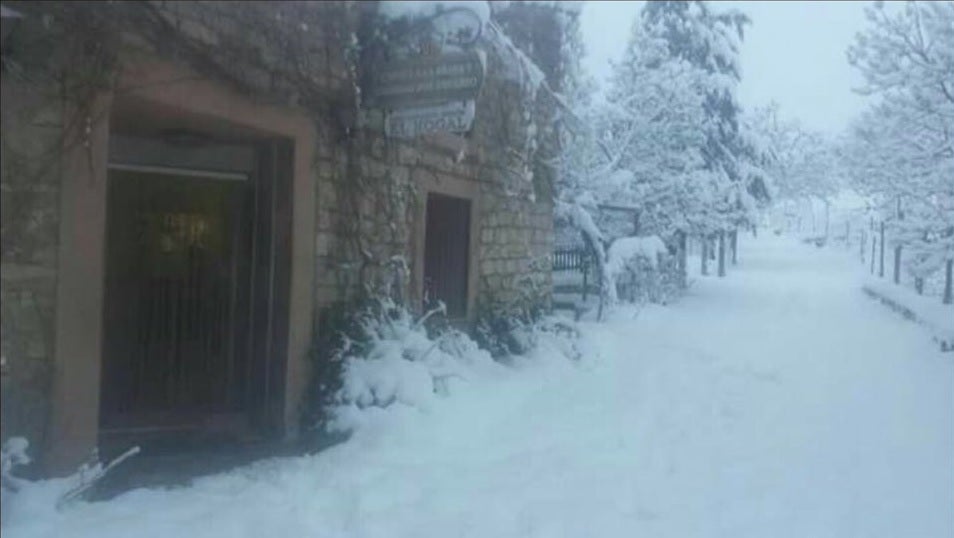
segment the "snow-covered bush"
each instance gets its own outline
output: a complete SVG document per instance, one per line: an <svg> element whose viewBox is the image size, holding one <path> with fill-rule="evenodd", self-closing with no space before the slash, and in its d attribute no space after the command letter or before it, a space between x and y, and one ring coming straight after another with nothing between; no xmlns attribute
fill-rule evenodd
<svg viewBox="0 0 954 538"><path fill-rule="evenodd" d="M489 351L493 357L499 359L514 355L524 354L536 346L533 336L534 327L546 315L552 283L547 277L551 271L552 261L548 255L530 261L529 267L530 271L515 281L516 295L508 301L500 301L491 294L478 306L477 326L474 335L476 341L480 347Z"/></svg>
<svg viewBox="0 0 954 538"><path fill-rule="evenodd" d="M22 479L13 476L12 471L17 467L29 464L31 460L27 453L29 446L29 441L22 437L11 437L5 441L0 449L0 485L5 495L8 491L14 492L20 489Z"/></svg>
<svg viewBox="0 0 954 538"><path fill-rule="evenodd" d="M360 337L343 336L342 343L332 360L339 363L340 378L324 409L322 426L329 432L350 431L360 426L365 412L373 408L385 408L396 406L426 410L454 392L454 386L491 374L503 367L490 354L466 334L439 322L443 312L439 310L429 312L417 319L406 309L385 299L376 301L356 316ZM551 317L539 316L532 320L517 319L509 327L513 341L506 357L525 355L542 347L545 353L575 361L580 360L584 353L580 344L582 335L574 323Z"/></svg>
<svg viewBox="0 0 954 538"><path fill-rule="evenodd" d="M666 245L658 236L625 237L614 241L608 250L607 272L616 288L618 297L622 300L637 303L651 302L665 304L671 301L680 291L680 274L676 257L671 255Z"/></svg>
<svg viewBox="0 0 954 538"><path fill-rule="evenodd" d="M456 329L441 325L437 318L444 313L440 309L429 312L417 319L405 308L388 299L378 299L370 302L355 314L346 329L338 334L340 344L326 361L335 366L334 371L326 371L337 375L337 379L323 379L324 387L319 391L324 397L324 401L315 402L323 407L318 414L319 424L330 431L345 431L355 428L360 411L372 407L382 408L397 405L427 410L437 399L450 393L454 382L467 379L483 369L495 367L489 352L482 350L467 336Z"/></svg>
<svg viewBox="0 0 954 538"><path fill-rule="evenodd" d="M435 395L446 389L445 379L461 375L461 363L491 359L489 355L472 347L460 346L461 338L455 329L448 329L434 339L430 338L423 324L424 318L415 321L406 309L390 307L391 315L365 319L365 329L370 340L365 353L357 354L344 352L342 386L336 397L338 405L355 405L360 408L372 406L384 407L397 403L418 407L427 407ZM446 334L455 345L442 345Z"/></svg>
<svg viewBox="0 0 954 538"><path fill-rule="evenodd" d="M13 498L28 482L21 478L15 476L11 473L15 468L29 464L31 460L27 453L29 442L23 437L11 437L5 441L0 449L0 511L6 518L10 512Z"/></svg>

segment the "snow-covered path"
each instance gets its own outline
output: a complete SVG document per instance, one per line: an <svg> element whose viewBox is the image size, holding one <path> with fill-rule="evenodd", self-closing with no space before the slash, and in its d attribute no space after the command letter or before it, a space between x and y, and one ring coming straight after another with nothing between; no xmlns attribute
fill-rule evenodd
<svg viewBox="0 0 954 538"><path fill-rule="evenodd" d="M940 353L921 329L865 297L858 288L858 265L835 252L811 248L773 237L743 243L741 264L724 279L696 279L688 296L673 306L620 315L610 322L591 326L601 357L578 366L547 359L487 382L465 386L436 410L383 413L381 420L346 443L315 456L268 461L225 475L199 480L192 488L169 491L134 491L108 503L77 506L55 516L32 507L26 498L13 519L4 514L4 536L121 536L522 537L526 536L925 537L954 537L954 355Z"/></svg>

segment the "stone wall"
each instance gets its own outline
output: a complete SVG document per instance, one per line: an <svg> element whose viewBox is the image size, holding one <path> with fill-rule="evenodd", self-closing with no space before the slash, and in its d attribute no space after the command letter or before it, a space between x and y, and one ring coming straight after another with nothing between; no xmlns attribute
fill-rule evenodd
<svg viewBox="0 0 954 538"><path fill-rule="evenodd" d="M2 378L2 421L0 425L0 437L25 436L36 445L42 445L49 403L47 397L51 384L55 326L58 236L60 200L60 178L61 116L58 102L48 100L34 88L18 82L5 74L2 80L2 174L0 184L2 231L0 263L0 349L4 358Z"/></svg>
<svg viewBox="0 0 954 538"><path fill-rule="evenodd" d="M478 101L473 131L465 135L427 136L408 141L384 138L382 111L357 111L354 64L349 63L351 37L367 4L337 3L252 4L240 17L225 13L226 3L31 4L18 38L32 39L44 31L42 9L97 10L98 32L120 31L115 58L117 65L155 56L184 63L229 88L241 90L252 101L284 105L312 119L317 133L313 172L317 196L314 229L294 232L315 234L315 311L359 297L362 290L389 290L413 306L419 304L420 291L414 283L422 271L417 262L421 240L420 225L428 185L454 181L471 186L478 210L473 216L477 230L472 266L475 271L475 312L498 314L523 307L526 300L547 304L550 286L549 256L552 248L552 171L542 163L555 149L548 128L555 104L515 75L510 60L490 51L487 77ZM2 439L18 434L29 438L34 446L45 446L55 349L56 294L61 200L62 157L65 104L57 98L56 78L47 78L43 89L5 72L2 81L2 245L0 291L3 354ZM251 35L244 30L260 10L275 10L296 29L294 35ZM69 63L33 66L49 55L41 46L29 62L5 41L5 61L12 58L29 74L34 67L46 74L74 66ZM397 257L405 261L410 272L393 283ZM298 63L288 52L305 46L309 53ZM45 44L55 49L58 41L51 33Z"/></svg>
<svg viewBox="0 0 954 538"><path fill-rule="evenodd" d="M541 133L554 111L543 95L510 78L512 67L504 66L504 59L491 54L486 81L478 100L473 130L465 135L423 136L413 140L388 139L383 136L383 116L380 110L364 110L353 138L336 142L329 131L319 152L318 171L317 276L320 306L353 297L362 285L378 291L390 285L393 272L389 263L395 255L405 258L411 272L401 286L390 288L416 306L419 298L413 282L423 268L415 267L415 224L426 200L426 186L451 180L471 184L476 195L478 237L474 267L477 271L476 312L513 309L533 288L536 302L548 302L550 277L548 258L552 251L552 173L540 163Z"/></svg>

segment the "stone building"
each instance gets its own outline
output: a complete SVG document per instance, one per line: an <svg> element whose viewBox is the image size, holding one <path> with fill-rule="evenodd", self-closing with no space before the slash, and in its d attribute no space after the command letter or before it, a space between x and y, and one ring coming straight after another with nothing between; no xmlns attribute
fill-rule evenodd
<svg viewBox="0 0 954 538"><path fill-rule="evenodd" d="M303 393L314 380L308 354L326 310L348 304L364 294L388 292L419 312L427 301L442 299L453 322L469 328L482 316L502 316L530 302L545 306L549 300L553 178L543 159L555 148L545 127L556 109L540 72L496 25L486 20L476 47L487 66L469 131L394 138L385 134L385 110L362 104L361 79L371 67L365 56L375 29L391 22L377 13L375 2L261 3L3 3L2 136L2 437L27 436L45 474L70 471L95 447L126 446L137 440L211 436L245 439L294 437L299 427Z"/></svg>

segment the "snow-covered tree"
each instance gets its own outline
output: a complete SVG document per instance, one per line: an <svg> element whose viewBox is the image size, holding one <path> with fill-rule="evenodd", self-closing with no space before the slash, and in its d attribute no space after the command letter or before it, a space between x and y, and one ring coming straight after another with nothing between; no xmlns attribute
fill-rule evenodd
<svg viewBox="0 0 954 538"><path fill-rule="evenodd" d="M741 108L734 94L741 77L737 53L748 18L738 11L714 12L704 1L687 2L654 2L647 4L634 26L622 62L615 68L608 99L617 109L620 126L611 130L613 140L621 145L620 158L612 164L631 174L635 186L630 189L642 215L640 221L655 232L667 235L677 231L703 236L720 235L720 245L725 232L753 223L757 202L769 198L763 169L764 151L740 122ZM617 173L611 176L618 181L628 176ZM720 262L720 274L724 274L724 266Z"/></svg>
<svg viewBox="0 0 954 538"><path fill-rule="evenodd" d="M734 93L742 76L739 64L739 48L744 35L744 27L751 21L737 9L720 12L713 11L706 2L697 0L692 2L666 1L647 3L641 15L642 27L647 34L665 40L671 57L683 59L708 74L703 90L705 115L710 120L703 126L706 138L702 151L707 170L723 173L729 181L742 184L743 190L731 189L729 199L718 200L718 212L727 223L747 220L749 204L745 203L745 195L763 197L768 194L760 183L761 174L757 172L758 152L740 126L741 107Z"/></svg>
<svg viewBox="0 0 954 538"><path fill-rule="evenodd" d="M869 28L858 35L848 52L848 60L864 75L865 83L860 92L880 99L856 123L843 153L844 162L857 189L872 198L889 226L894 246L904 245L913 251L909 268L920 278L946 265L947 280L944 301L952 302L950 277L954 246L954 94L954 2L909 2L899 9L888 10L879 2L867 10Z"/></svg>
<svg viewBox="0 0 954 538"><path fill-rule="evenodd" d="M763 165L765 171L772 179L773 201L793 215L802 215L798 208L807 206L813 234L818 232L818 219L814 210L816 200L821 202L826 210L825 226L827 236L828 216L832 198L844 187L837 142L821 133L807 130L796 121L786 121L780 118L777 102L768 106L755 109L752 113L746 115L746 120L764 147L768 156Z"/></svg>

